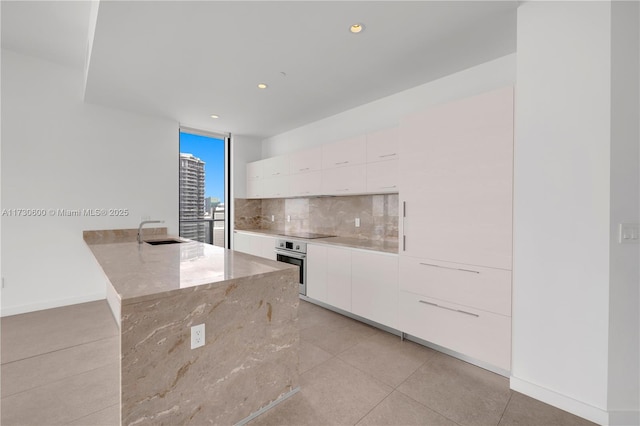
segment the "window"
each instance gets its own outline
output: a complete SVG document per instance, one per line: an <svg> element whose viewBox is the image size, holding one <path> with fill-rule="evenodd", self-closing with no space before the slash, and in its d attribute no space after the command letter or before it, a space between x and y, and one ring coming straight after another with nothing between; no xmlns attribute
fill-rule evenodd
<svg viewBox="0 0 640 426"><path fill-rule="evenodd" d="M227 219L229 214L225 201L228 197L229 171L227 167L229 136L205 132L181 127L179 135L180 152L179 157L179 212L180 236L186 238L223 247L227 246L229 228Z"/></svg>

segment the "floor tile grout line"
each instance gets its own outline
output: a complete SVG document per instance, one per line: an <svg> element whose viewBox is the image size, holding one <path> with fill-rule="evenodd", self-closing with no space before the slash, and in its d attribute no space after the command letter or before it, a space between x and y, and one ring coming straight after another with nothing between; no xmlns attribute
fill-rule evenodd
<svg viewBox="0 0 640 426"><path fill-rule="evenodd" d="M513 393L510 389L510 396L498 422L495 426L499 426L508 408L510 403L513 396Z"/></svg>
<svg viewBox="0 0 640 426"><path fill-rule="evenodd" d="M90 341L79 343L74 345L68 346L61 348L52 350L48 352L44 352L39 354L28 356L24 358L19 359L10 361L0 364L0 366L4 366L18 362L24 361L42 356L49 355L58 352L85 345L95 343L112 338L119 337L117 334L115 335L106 337Z"/></svg>
<svg viewBox="0 0 640 426"><path fill-rule="evenodd" d="M113 361L95 368L94 368L74 374L57 379L31 388L27 389L8 395L2 396L1 400L5 400L5 399L19 395L23 393L31 391L53 384L84 374L88 373L93 372L99 369L104 368L113 364L119 364L119 360Z"/></svg>
<svg viewBox="0 0 640 426"><path fill-rule="evenodd" d="M389 398L394 391L392 388L392 391L388 394L380 401L376 404L366 413L355 423L354 422L354 426L356 426L365 418L376 408L381 404L387 399Z"/></svg>
<svg viewBox="0 0 640 426"><path fill-rule="evenodd" d="M428 409L429 410L434 412L459 426L464 426L449 417L448 416L434 408L427 405L415 399L401 390L397 389L394 390L400 393L404 396L410 399L414 402Z"/></svg>
<svg viewBox="0 0 640 426"><path fill-rule="evenodd" d="M121 404L117 403L115 404L109 405L105 407L103 407L93 412L74 419L67 422L63 425L69 425L72 423L77 421L95 414L101 411L108 409L112 407L118 406Z"/></svg>

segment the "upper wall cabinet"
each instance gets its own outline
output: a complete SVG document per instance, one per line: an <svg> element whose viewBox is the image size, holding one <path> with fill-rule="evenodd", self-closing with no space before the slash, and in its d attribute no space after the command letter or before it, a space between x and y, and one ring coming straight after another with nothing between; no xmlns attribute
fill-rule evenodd
<svg viewBox="0 0 640 426"><path fill-rule="evenodd" d="M263 177L267 178L271 178L285 176L289 174L289 156L278 156L263 160Z"/></svg>
<svg viewBox="0 0 640 426"><path fill-rule="evenodd" d="M246 169L247 175L247 180L255 179L259 179L263 177L263 172L265 160L255 161L256 162L247 163Z"/></svg>
<svg viewBox="0 0 640 426"><path fill-rule="evenodd" d="M322 168L325 170L334 168L358 165L366 163L366 135L362 135L355 137L328 144L322 146Z"/></svg>
<svg viewBox="0 0 640 426"><path fill-rule="evenodd" d="M399 127L394 127L386 129L366 134L366 141L367 163L396 159L399 157L399 144L398 146L399 131Z"/></svg>
<svg viewBox="0 0 640 426"><path fill-rule="evenodd" d="M290 159L290 174L295 174L308 173L322 170L322 147L316 147L318 148L309 149L291 154Z"/></svg>
<svg viewBox="0 0 640 426"><path fill-rule="evenodd" d="M274 157L247 164L247 198L276 198L327 195L372 194L395 193L399 192L398 175L398 161L399 157L398 142L399 133L398 126L362 135L283 156Z"/></svg>

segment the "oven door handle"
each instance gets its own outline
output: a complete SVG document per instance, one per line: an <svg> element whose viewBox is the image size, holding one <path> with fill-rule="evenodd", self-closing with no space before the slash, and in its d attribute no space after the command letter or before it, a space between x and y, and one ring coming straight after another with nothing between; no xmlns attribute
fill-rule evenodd
<svg viewBox="0 0 640 426"><path fill-rule="evenodd" d="M306 257L306 255L304 254L292 252L289 251L276 249L275 251L277 255L278 254L279 254L293 258L300 259L305 259Z"/></svg>

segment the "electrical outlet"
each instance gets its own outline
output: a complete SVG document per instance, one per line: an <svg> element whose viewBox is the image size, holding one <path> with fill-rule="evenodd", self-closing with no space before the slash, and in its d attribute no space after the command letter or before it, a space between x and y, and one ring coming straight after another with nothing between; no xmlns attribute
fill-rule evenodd
<svg viewBox="0 0 640 426"><path fill-rule="evenodd" d="M271 222L274 222L275 220L275 216L273 215L271 215Z"/></svg>
<svg viewBox="0 0 640 426"><path fill-rule="evenodd" d="M291 220L291 216L289 215L287 215L287 222L290 222Z"/></svg>
<svg viewBox="0 0 640 426"><path fill-rule="evenodd" d="M197 325L191 327L191 350L205 345L205 323Z"/></svg>
<svg viewBox="0 0 640 426"><path fill-rule="evenodd" d="M618 242L622 244L637 244L640 240L640 226L636 223L620 223L619 226L619 233Z"/></svg>
<svg viewBox="0 0 640 426"><path fill-rule="evenodd" d="M360 227L360 218L357 218L356 216L355 221L355 227Z"/></svg>

